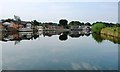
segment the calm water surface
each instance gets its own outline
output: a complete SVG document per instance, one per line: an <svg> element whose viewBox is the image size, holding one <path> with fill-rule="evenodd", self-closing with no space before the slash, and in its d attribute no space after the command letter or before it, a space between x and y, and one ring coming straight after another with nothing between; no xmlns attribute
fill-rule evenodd
<svg viewBox="0 0 120 72"><path fill-rule="evenodd" d="M41 35L40 37L34 40L23 40L19 42L16 46L14 41L2 42L2 52L3 64L2 66L3 70L117 70L118 68L118 44L114 44L113 42L106 40L105 40L100 43L96 42L92 36L93 35L87 36L89 37L85 36L77 38L72 38L68 36L68 39L65 41L60 41L58 35L56 35L49 37Z"/></svg>

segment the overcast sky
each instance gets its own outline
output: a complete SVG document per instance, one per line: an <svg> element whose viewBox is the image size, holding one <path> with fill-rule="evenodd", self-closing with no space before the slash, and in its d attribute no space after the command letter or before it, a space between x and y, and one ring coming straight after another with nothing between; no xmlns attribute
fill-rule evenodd
<svg viewBox="0 0 120 72"><path fill-rule="evenodd" d="M74 0L74 3L73 0L66 0L58 2L58 0L51 0L51 2L47 0L23 0L17 1L13 0L9 1L5 0L3 1L1 1L0 11L0 15L1 19L4 18L13 18L14 15L16 15L20 16L22 20L34 20L34 19L38 20L42 22L57 22L61 19L67 19L69 21L74 20L78 20L84 22L94 22L98 21L111 22L117 22L118 20L118 0L102 0L104 1L96 0L90 0L89 2L86 0L83 1L85 2L81 2L84 0L78 1L80 0ZM97 1L99 2L96 2Z"/></svg>

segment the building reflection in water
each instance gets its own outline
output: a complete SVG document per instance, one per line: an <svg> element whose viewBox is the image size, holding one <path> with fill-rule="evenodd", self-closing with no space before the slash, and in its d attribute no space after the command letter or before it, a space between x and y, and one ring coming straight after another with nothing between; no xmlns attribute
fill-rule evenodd
<svg viewBox="0 0 120 72"><path fill-rule="evenodd" d="M36 32L12 32L14 31L10 32L0 32L0 40L6 42L11 41L15 41L15 45L16 44L23 40L34 40L40 37L40 36L47 37L45 36L50 37L51 37L55 35L56 35L60 36L58 37L60 41L65 41L69 39L69 37L73 38L77 38L85 36L89 37L88 36L92 35L92 37L96 42L100 43L104 40L108 40L116 44L120 44L120 39L111 37L109 36L104 35L100 34L91 33L91 31L90 30L82 31L58 31L60 30L56 31L41 31L43 30Z"/></svg>
<svg viewBox="0 0 120 72"><path fill-rule="evenodd" d="M39 36L43 35L44 37L49 36L47 37L52 37L54 35L59 35L59 40L64 41L62 40L67 40L69 35L70 37L74 38L77 38L81 36L85 36L83 35L89 36L90 35L90 31L86 32L78 31L40 31L38 32L0 32L0 40L3 41L7 42L8 41L16 41L27 40L31 40L39 38Z"/></svg>

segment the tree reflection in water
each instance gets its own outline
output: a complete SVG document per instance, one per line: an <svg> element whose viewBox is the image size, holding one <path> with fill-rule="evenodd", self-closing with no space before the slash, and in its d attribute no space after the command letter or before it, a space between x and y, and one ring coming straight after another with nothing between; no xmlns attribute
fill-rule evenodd
<svg viewBox="0 0 120 72"><path fill-rule="evenodd" d="M63 41L68 39L68 36L69 32L67 30L66 32L62 32L59 37L59 40Z"/></svg>
<svg viewBox="0 0 120 72"><path fill-rule="evenodd" d="M102 43L104 39L105 40L108 40L114 43L115 44L120 44L120 38L119 38L112 36L103 34L93 33L92 32L92 36L97 43Z"/></svg>
<svg viewBox="0 0 120 72"><path fill-rule="evenodd" d="M39 38L40 35L43 35L45 38L45 36L52 37L54 35L59 35L59 39L60 41L64 41L68 40L69 37L73 38L77 38L85 36L89 37L91 35L92 35L92 36L96 42L100 43L104 40L108 40L116 44L120 44L120 39L113 37L108 36L106 35L93 33L91 34L91 31L83 32L85 31L42 31L40 32L0 32L0 40L6 42L11 41L15 41L15 44L17 44L22 40L33 40Z"/></svg>
<svg viewBox="0 0 120 72"><path fill-rule="evenodd" d="M96 33L92 33L92 37L93 37L95 41L96 39L96 42L100 43L104 40L101 38L101 35Z"/></svg>

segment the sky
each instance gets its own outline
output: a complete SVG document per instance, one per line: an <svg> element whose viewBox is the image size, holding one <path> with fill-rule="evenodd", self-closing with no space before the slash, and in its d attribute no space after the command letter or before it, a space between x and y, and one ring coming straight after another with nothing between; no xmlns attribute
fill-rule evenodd
<svg viewBox="0 0 120 72"><path fill-rule="evenodd" d="M14 15L16 15L20 16L22 20L33 20L35 19L40 21L41 22L48 22L53 21L51 22L56 22L58 23L60 19L64 18L68 20L68 21L77 20L84 22L94 22L98 21L115 22L115 24L118 20L118 1L120 0L0 0L0 19L9 18L13 18ZM0 43L0 51L2 51L1 48L2 48ZM2 64L1 61L1 55L0 58L0 64ZM1 69L1 65L0 67Z"/></svg>
<svg viewBox="0 0 120 72"><path fill-rule="evenodd" d="M67 19L69 22L74 20L75 21L86 22L90 22L92 23L97 21L110 22L114 22L114 23L118 22L118 0L102 0L104 1L96 0L90 0L89 2L86 0L82 1L84 0L79 1L79 0L63 0L65 1L51 0L52 1L44 0L45 1L41 0L24 0L26 1L22 0L18 1L14 0L3 0L5 1L1 1L0 8L0 15L1 19L11 18L15 18L13 17L14 15L21 16L19 17L23 20L37 20L41 22L54 22L58 23L60 19Z"/></svg>

